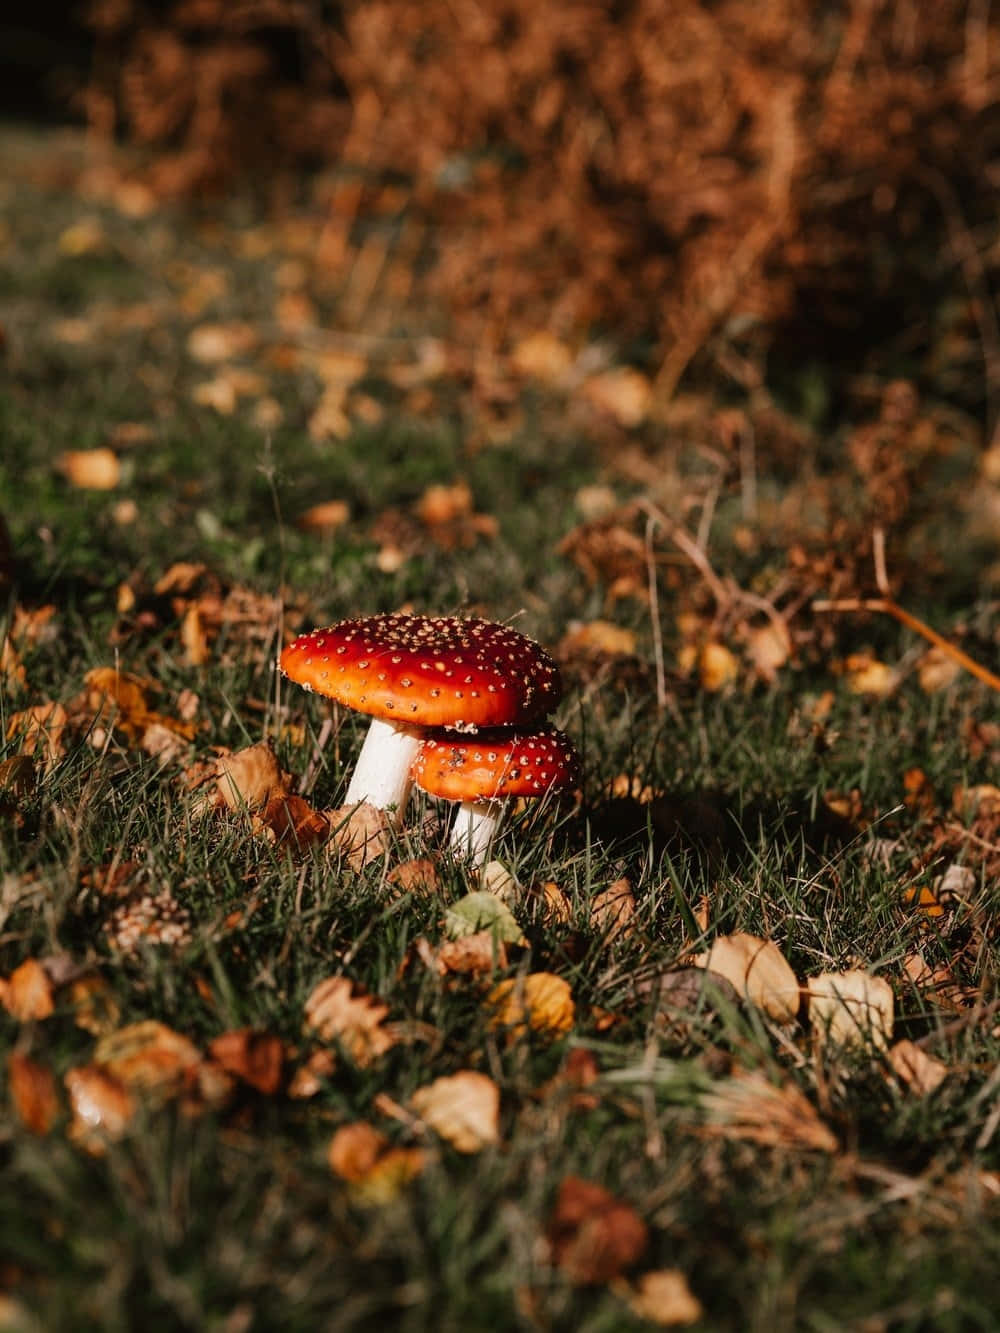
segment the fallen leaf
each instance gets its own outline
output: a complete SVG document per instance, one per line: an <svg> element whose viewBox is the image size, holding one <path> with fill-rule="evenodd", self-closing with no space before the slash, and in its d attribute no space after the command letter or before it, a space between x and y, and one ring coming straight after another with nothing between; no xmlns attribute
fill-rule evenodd
<svg viewBox="0 0 1000 1333"><path fill-rule="evenodd" d="M389 1012L389 1007L343 976L328 977L317 984L308 997L305 1007L305 1026L307 1031L322 1041L338 1043L358 1067L365 1067L388 1051L395 1043L395 1039L382 1025Z"/></svg>
<svg viewBox="0 0 1000 1333"><path fill-rule="evenodd" d="M19 755L39 755L46 766L51 765L65 754L63 734L68 724L68 714L61 703L48 702L12 714L9 718L6 734L8 740L17 740Z"/></svg>
<svg viewBox="0 0 1000 1333"><path fill-rule="evenodd" d="M631 1311L637 1318L646 1320L661 1327L674 1327L695 1323L703 1317L703 1306L690 1289L686 1276L679 1269L664 1269L646 1272L624 1293Z"/></svg>
<svg viewBox="0 0 1000 1333"><path fill-rule="evenodd" d="M695 964L723 977L732 984L738 993L777 1021L787 1023L794 1021L799 1009L800 987L792 969L774 943L745 932L716 937L710 949L693 960Z"/></svg>
<svg viewBox="0 0 1000 1333"><path fill-rule="evenodd" d="M409 859L400 863L388 873L387 882L402 893L410 893L422 896L428 896L440 891L441 883L436 864L432 859L426 857Z"/></svg>
<svg viewBox="0 0 1000 1333"><path fill-rule="evenodd" d="M962 667L954 658L939 647L933 647L921 658L917 671L918 679L921 689L928 694L939 692L951 686L961 673Z"/></svg>
<svg viewBox="0 0 1000 1333"><path fill-rule="evenodd" d="M185 660L189 666L202 666L210 659L210 649L199 609L195 602L187 607L180 625L180 639L185 651Z"/></svg>
<svg viewBox="0 0 1000 1333"><path fill-rule="evenodd" d="M24 1054L15 1050L8 1055L7 1064L8 1083L12 1104L21 1122L29 1132L43 1137L50 1131L59 1114L60 1106L54 1078L50 1070Z"/></svg>
<svg viewBox="0 0 1000 1333"><path fill-rule="evenodd" d="M850 654L845 660L843 666L847 686L851 693L878 698L885 698L894 691L898 683L898 679L895 670L886 664L865 653Z"/></svg>
<svg viewBox="0 0 1000 1333"><path fill-rule="evenodd" d="M350 519L350 508L344 500L335 499L316 504L301 513L294 524L299 530L310 533L325 534L333 532L345 524Z"/></svg>
<svg viewBox="0 0 1000 1333"><path fill-rule="evenodd" d="M541 331L524 337L513 347L510 357L511 367L518 374L555 387L566 381L573 364L573 354L569 347L552 333Z"/></svg>
<svg viewBox="0 0 1000 1333"><path fill-rule="evenodd" d="M284 1075L285 1049L282 1040L274 1034L247 1028L221 1033L210 1043L209 1054L226 1072L233 1075L265 1096L274 1096L281 1087Z"/></svg>
<svg viewBox="0 0 1000 1333"><path fill-rule="evenodd" d="M630 931L636 912L636 906L630 883L627 878L620 878L594 896L590 904L590 923L592 928L604 935L609 942Z"/></svg>
<svg viewBox="0 0 1000 1333"><path fill-rule="evenodd" d="M136 1102L120 1081L105 1070L95 1065L85 1065L68 1070L63 1080L69 1096L72 1119L68 1133L70 1138L93 1155L100 1156L106 1151L108 1142L121 1138L136 1110Z"/></svg>
<svg viewBox="0 0 1000 1333"><path fill-rule="evenodd" d="M168 1099L191 1085L201 1062L200 1052L189 1039L157 1020L144 1020L113 1031L100 1038L95 1048L93 1063L130 1093L137 1093L155 1104Z"/></svg>
<svg viewBox="0 0 1000 1333"><path fill-rule="evenodd" d="M327 1151L327 1161L332 1171L343 1179L353 1183L360 1183L370 1174L377 1160L389 1148L389 1141L385 1135L366 1122L353 1122L337 1129L332 1138Z"/></svg>
<svg viewBox="0 0 1000 1333"><path fill-rule="evenodd" d="M473 891L446 908L444 924L447 932L454 940L481 932L490 932L498 941L519 945L525 942L523 934L509 907L498 896L486 891Z"/></svg>
<svg viewBox="0 0 1000 1333"><path fill-rule="evenodd" d="M118 486L121 478L121 467L117 455L106 446L92 449L65 451L57 460L57 467L71 485L79 489L100 490L112 490Z"/></svg>
<svg viewBox="0 0 1000 1333"><path fill-rule="evenodd" d="M355 872L359 873L370 863L385 854L389 847L392 835L392 824L387 812L365 801L355 806L346 806L324 811L323 815L330 829L329 845L332 850L340 853Z"/></svg>
<svg viewBox="0 0 1000 1333"><path fill-rule="evenodd" d="M37 960L29 958L11 973L0 996L4 1008L19 1022L42 1021L54 1013L53 987L45 968Z"/></svg>
<svg viewBox="0 0 1000 1333"><path fill-rule="evenodd" d="M58 249L61 254L71 257L77 257L92 254L105 248L108 240L100 219L93 217L84 217L72 224L62 231L58 239Z"/></svg>
<svg viewBox="0 0 1000 1333"><path fill-rule="evenodd" d="M325 816L314 810L303 797L277 793L271 796L262 814L254 820L254 831L263 830L276 846L293 845L296 850L303 851L312 846L324 842L329 835L329 824Z"/></svg>
<svg viewBox="0 0 1000 1333"><path fill-rule="evenodd" d="M576 656L635 656L637 649L637 635L634 631L601 618L586 622L570 622L569 629L560 641L557 651L559 658L570 658Z"/></svg>
<svg viewBox="0 0 1000 1333"><path fill-rule="evenodd" d="M435 966L440 972L464 975L489 974L507 967L507 953L505 945L492 929L487 929L456 939L444 941L434 955Z"/></svg>
<svg viewBox="0 0 1000 1333"><path fill-rule="evenodd" d="M294 1099L307 1099L319 1094L325 1081L329 1080L335 1072L337 1062L334 1052L328 1049L320 1049L313 1052L305 1062L297 1068L288 1085L288 1096Z"/></svg>
<svg viewBox="0 0 1000 1333"><path fill-rule="evenodd" d="M851 970L840 973L828 973L808 979L808 993L809 1019L820 1040L836 1046L872 1046L884 1050L892 1037L894 1010L892 989L886 981L860 970Z"/></svg>
<svg viewBox="0 0 1000 1333"><path fill-rule="evenodd" d="M712 640L701 646L697 656L697 665L699 678L702 688L711 693L719 692L738 678L740 668L738 658L723 644Z"/></svg>
<svg viewBox="0 0 1000 1333"><path fill-rule="evenodd" d="M415 1091L410 1099L413 1109L428 1126L460 1152L470 1154L499 1141L499 1089L491 1078L475 1071L465 1070L450 1076L442 1077Z"/></svg>
<svg viewBox="0 0 1000 1333"><path fill-rule="evenodd" d="M564 979L552 973L541 972L502 981L491 991L486 1002L492 1012L491 1027L509 1029L512 1037L524 1036L526 1028L542 1036L556 1038L570 1032L575 1018L575 1008L570 987Z"/></svg>
<svg viewBox="0 0 1000 1333"><path fill-rule="evenodd" d="M917 1095L924 1096L933 1093L949 1075L948 1066L936 1058L927 1054L911 1040L903 1039L893 1044L888 1051L888 1060L895 1074Z"/></svg>
<svg viewBox="0 0 1000 1333"><path fill-rule="evenodd" d="M638 1263L647 1249L649 1237L646 1225L631 1206L621 1201L601 1186L570 1175L562 1181L546 1232L552 1262L575 1284L587 1285L610 1282Z"/></svg>
<svg viewBox="0 0 1000 1333"><path fill-rule="evenodd" d="M626 366L609 370L585 380L581 392L592 406L611 415L623 428L634 428L641 424L648 414L652 399L652 386L648 378L638 371Z"/></svg>
<svg viewBox="0 0 1000 1333"><path fill-rule="evenodd" d="M195 360L204 364L216 364L245 355L254 349L259 338L253 324L234 322L226 324L209 323L200 325L190 331L187 342L188 353Z"/></svg>
<svg viewBox="0 0 1000 1333"><path fill-rule="evenodd" d="M272 745L267 741L262 741L219 759L217 767L217 792L220 803L233 812L244 810L254 811L266 806L273 796L287 795L290 778L280 768Z"/></svg>
<svg viewBox="0 0 1000 1333"><path fill-rule="evenodd" d="M120 1008L110 985L104 978L96 974L90 974L76 979L69 986L69 999L76 1025L95 1036L102 1036L118 1027L120 1020Z"/></svg>
<svg viewBox="0 0 1000 1333"><path fill-rule="evenodd" d="M757 1071L740 1071L718 1084L702 1102L708 1117L708 1128L732 1137L747 1140L767 1146L835 1152L838 1146L836 1138L821 1120L809 1101L793 1083L778 1087Z"/></svg>
<svg viewBox="0 0 1000 1333"><path fill-rule="evenodd" d="M784 621L769 621L765 625L749 630L746 639L746 652L756 674L766 683L773 683L779 671L789 660L792 649L791 638Z"/></svg>

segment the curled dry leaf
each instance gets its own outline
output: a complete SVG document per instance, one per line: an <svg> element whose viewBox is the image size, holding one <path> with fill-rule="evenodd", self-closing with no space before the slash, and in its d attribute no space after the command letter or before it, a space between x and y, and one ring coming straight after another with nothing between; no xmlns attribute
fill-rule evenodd
<svg viewBox="0 0 1000 1333"><path fill-rule="evenodd" d="M710 949L693 960L695 964L723 977L733 985L737 992L777 1021L786 1023L794 1020L799 1009L800 987L792 969L774 943L746 933L736 933L717 937Z"/></svg>
<svg viewBox="0 0 1000 1333"><path fill-rule="evenodd" d="M97 1065L92 1064L71 1069L65 1074L64 1081L69 1096L72 1119L68 1136L93 1155L103 1155L109 1142L121 1138L136 1110L136 1102L121 1081Z"/></svg>
<svg viewBox="0 0 1000 1333"><path fill-rule="evenodd" d="M441 884L436 863L430 857L411 859L400 863L389 872L386 881L401 893L410 893L424 898L440 891Z"/></svg>
<svg viewBox="0 0 1000 1333"><path fill-rule="evenodd" d="M50 1070L24 1054L15 1050L9 1054L7 1062L8 1085L13 1106L19 1119L28 1131L37 1135L45 1135L50 1131L60 1111L59 1101L54 1078Z"/></svg>
<svg viewBox="0 0 1000 1333"><path fill-rule="evenodd" d="M66 451L58 458L57 467L71 485L79 489L102 490L111 490L117 487L121 478L121 466L117 456L110 448L100 447L95 449Z"/></svg>
<svg viewBox="0 0 1000 1333"><path fill-rule="evenodd" d="M284 847L290 846L301 851L325 841L329 835L329 825L325 816L316 811L304 798L296 795L274 794L268 801L262 815L253 817L254 831L262 832L274 845Z"/></svg>
<svg viewBox="0 0 1000 1333"><path fill-rule="evenodd" d="M773 1084L761 1073L740 1071L720 1083L704 1100L703 1105L708 1115L708 1128L724 1135L747 1140L768 1146L835 1152L838 1146L836 1138L823 1123L806 1097L791 1083L779 1087Z"/></svg>
<svg viewBox="0 0 1000 1333"><path fill-rule="evenodd" d="M631 1311L636 1317L662 1327L675 1327L695 1323L702 1317L704 1307L690 1289L686 1276L679 1269L662 1269L644 1273L627 1291L626 1298Z"/></svg>
<svg viewBox="0 0 1000 1333"><path fill-rule="evenodd" d="M343 976L327 978L318 983L308 997L305 1008L305 1029L322 1041L338 1043L358 1067L365 1067L388 1051L395 1044L395 1038L382 1026L389 1012L388 1007Z"/></svg>
<svg viewBox="0 0 1000 1333"><path fill-rule="evenodd" d="M490 992L486 1004L492 1010L491 1027L509 1029L511 1037L521 1037L528 1030L549 1038L558 1038L571 1030L575 1017L575 1008L570 987L564 979L552 973L540 972L502 981Z"/></svg>
<svg viewBox="0 0 1000 1333"><path fill-rule="evenodd" d="M603 934L610 941L628 933L632 925L636 910L636 906L630 883L627 878L620 878L593 897L590 906L590 921L593 928Z"/></svg>
<svg viewBox="0 0 1000 1333"><path fill-rule="evenodd" d="M389 845L392 831L391 822L386 812L365 801L356 806L342 807L322 812L331 830L329 840L330 846L343 855L352 869L359 873L372 861L384 855Z"/></svg>
<svg viewBox="0 0 1000 1333"><path fill-rule="evenodd" d="M65 754L63 735L69 719L65 708L57 702L47 702L13 714L9 718L6 735L8 739L17 740L20 755L39 756L46 765L51 765Z"/></svg>
<svg viewBox="0 0 1000 1333"><path fill-rule="evenodd" d="M99 1040L94 1051L94 1063L106 1074L118 1082L129 1092L139 1094L153 1103L164 1101L193 1085L201 1062L200 1052L186 1037L156 1020L145 1020L108 1033Z"/></svg>
<svg viewBox="0 0 1000 1333"><path fill-rule="evenodd" d="M490 974L507 967L507 949L504 943L492 929L486 929L452 940L444 941L434 956L436 969L445 974L453 973L464 975Z"/></svg>
<svg viewBox="0 0 1000 1333"><path fill-rule="evenodd" d="M231 811L249 810L254 811L266 807L270 798L287 794L290 780L288 775L282 771L270 741L261 741L240 751L223 756L217 763L217 804L221 804Z"/></svg>
<svg viewBox="0 0 1000 1333"><path fill-rule="evenodd" d="M562 1182L546 1232L552 1262L574 1283L587 1285L608 1282L618 1278L641 1259L648 1245L648 1229L634 1209L600 1186L576 1177L568 1177Z"/></svg>
<svg viewBox="0 0 1000 1333"><path fill-rule="evenodd" d="M285 1048L280 1038L270 1033L246 1028L223 1033L214 1039L209 1046L209 1055L225 1072L234 1076L266 1096L272 1096L278 1092L283 1082L285 1061Z"/></svg>
<svg viewBox="0 0 1000 1333"><path fill-rule="evenodd" d="M37 960L29 958L12 972L0 994L4 1008L19 1022L41 1021L48 1018L54 1011L53 989L51 981L44 967Z"/></svg>
<svg viewBox="0 0 1000 1333"><path fill-rule="evenodd" d="M499 1140L499 1089L492 1079L477 1071L465 1070L453 1075L439 1078L414 1092L410 1100L413 1109L429 1127L461 1153L474 1153Z"/></svg>
<svg viewBox="0 0 1000 1333"><path fill-rule="evenodd" d="M893 993L887 981L860 970L851 970L840 973L828 973L809 979L807 984L809 1020L820 1040L836 1046L870 1046L884 1050L892 1038L894 1015Z"/></svg>
<svg viewBox="0 0 1000 1333"><path fill-rule="evenodd" d="M949 1070L946 1064L925 1052L912 1041L905 1039L893 1044L888 1052L889 1063L897 1076L916 1094L922 1096L932 1094L948 1076Z"/></svg>

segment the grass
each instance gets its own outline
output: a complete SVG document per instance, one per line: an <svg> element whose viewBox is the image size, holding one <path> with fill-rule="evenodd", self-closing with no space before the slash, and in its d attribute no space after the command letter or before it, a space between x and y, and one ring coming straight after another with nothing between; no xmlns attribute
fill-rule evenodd
<svg viewBox="0 0 1000 1333"><path fill-rule="evenodd" d="M912 673L885 699L856 694L830 661L869 644L887 661L913 661L913 638L892 624L835 625L829 652L806 647L770 686L744 678L714 693L671 666L683 636L674 617L697 576L661 549L661 626L667 639L669 708L657 708L650 609L637 596L609 602L606 581L588 579L558 543L580 521L579 490L599 482L625 501L639 489L603 441L531 402L502 442L471 448L464 399L445 390L420 414L376 364L362 386L384 413L341 439L314 441L306 428L321 389L308 367L269 374L282 419L261 430L245 403L229 416L193 402L192 389L212 373L185 350L197 323L243 319L268 327L281 248L232 259L234 229L205 233L184 219L131 219L30 174L1 193L7 375L0 401L0 495L19 564L8 616L54 604L53 632L17 640L22 675L0 674L1 719L49 699L73 708L90 669L114 664L159 686L150 707L174 717L184 690L195 696L196 740L162 760L122 731L77 725L64 752L5 804L0 827L0 977L37 958L57 980L52 1016L29 1022L0 1011L3 1045L52 1076L58 1105L46 1134L33 1133L8 1077L0 1117L0 1290L11 1329L82 1330L613 1330L644 1329L624 1282L575 1284L542 1247L561 1182L576 1175L602 1185L646 1222L650 1242L638 1270L681 1269L711 1330L984 1330L1000 1327L996 1062L1000 1033L988 1012L998 963L996 862L988 823L956 835L951 791L992 781L993 757L969 732L997 722L996 699L968 678L928 695ZM500 851L525 890L513 907L526 942L492 978L441 977L420 961L420 941L444 941L443 906L469 891L469 872L445 859L437 895L392 892L385 875L395 862L436 850L419 801L387 858L357 873L321 848L286 856L234 814L195 819L182 772L192 761L274 737L282 766L300 776L316 760L309 796L320 809L336 805L363 729L341 717L333 745L316 752L324 707L273 680L278 611L222 627L202 665L186 656L177 606L155 583L180 560L203 563L221 595L237 587L308 623L381 610L480 611L556 646L575 623L610 617L637 636L631 657L570 659L560 720L582 748L586 773L580 807L515 818ZM308 1099L239 1082L218 1105L189 1094L141 1101L124 1134L91 1153L74 1136L64 1075L94 1060L98 1035L79 1025L72 980L98 977L113 1029L157 1019L204 1053L220 1034L247 1027L279 1038L291 1073L321 1044L302 1031L305 1002L318 981L341 972L387 1004L397 1040L378 1061L359 1064L343 1053ZM799 979L855 967L888 979L896 1000L895 1036L924 1041L949 1070L938 1091L923 1097L889 1074L881 1052L818 1053L805 1018L784 1027L734 997L664 1008L653 984L718 935L741 930L775 940ZM836 1151L812 1150L790 1132L771 1145L709 1125L705 1097L743 1069L798 1088L836 1139ZM499 1143L465 1156L406 1114L415 1090L467 1068L486 1072L501 1090ZM389 509L407 516L428 486L463 480L497 536L458 546L424 537L401 565L381 567L377 523ZM101 874L122 862L146 890L168 889L189 913L190 939L181 947L111 948ZM426 1149L424 1170L376 1200L332 1172L326 1156L334 1130L359 1119L376 1125L392 1144ZM569 982L577 1012L569 1035L504 1037L483 998L493 981L545 970ZM103 446L121 422L144 422L149 433L120 452L123 479L110 493L73 489L55 465L64 450ZM710 551L716 569L765 589L780 550L738 545L738 486L726 487ZM970 651L993 648L993 607L980 583L951 581L935 609L932 582L915 586L924 612L971 624ZM938 917L917 912L903 895L958 861L972 870L971 886ZM625 874L636 897L634 924L616 940L591 915L595 895ZM331 535L300 532L295 516L328 497L347 500L351 518ZM918 953L959 988L952 1008L915 982L905 966ZM583 1092L558 1080L570 1052L590 1053L598 1078ZM67 254L66 230L85 216L98 221L97 250ZM977 547L956 507L947 537L959 569ZM920 768L936 798L928 809L905 806L905 773ZM620 773L662 793L650 804L605 795ZM565 919L527 889L550 881L567 895ZM192 315L184 295L216 274L216 296ZM857 794L854 813L831 812L828 794ZM680 476L699 476L680 443L672 463ZM761 476L780 499L796 479ZM971 484L967 458L953 484Z"/></svg>

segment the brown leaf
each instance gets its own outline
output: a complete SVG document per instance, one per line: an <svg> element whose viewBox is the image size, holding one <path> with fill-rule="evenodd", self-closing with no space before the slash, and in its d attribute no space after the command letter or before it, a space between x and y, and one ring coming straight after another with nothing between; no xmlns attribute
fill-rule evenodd
<svg viewBox="0 0 1000 1333"><path fill-rule="evenodd" d="M102 977L96 974L90 974L78 978L70 984L69 997L75 1023L79 1027L97 1037L103 1036L117 1028L120 1020L120 1008L109 983Z"/></svg>
<svg viewBox="0 0 1000 1333"><path fill-rule="evenodd" d="M637 650L637 637L636 632L601 618L586 622L571 622L567 632L560 641L557 652L560 658L614 656L634 656Z"/></svg>
<svg viewBox="0 0 1000 1333"><path fill-rule="evenodd" d="M274 796L281 797L288 794L290 778L280 768L273 748L269 741L262 741L219 759L217 767L217 801L233 812L263 809Z"/></svg>
<svg viewBox="0 0 1000 1333"><path fill-rule="evenodd" d="M589 379L583 384L581 392L585 399L594 407L609 414L624 428L635 428L642 423L649 411L652 399L652 387L648 378L638 371L627 367L621 367L606 371Z"/></svg>
<svg viewBox="0 0 1000 1333"><path fill-rule="evenodd" d="M592 927L603 934L609 942L630 931L635 916L636 906L630 883L627 878L620 878L594 896L590 904L590 922Z"/></svg>
<svg viewBox="0 0 1000 1333"><path fill-rule="evenodd" d="M94 1051L94 1063L131 1093L138 1093L154 1102L166 1100L193 1085L201 1059L199 1051L188 1038L156 1020L145 1020L110 1032L99 1040Z"/></svg>
<svg viewBox="0 0 1000 1333"><path fill-rule="evenodd" d="M202 666L209 660L211 655L207 638L197 603L191 603L187 608L182 619L180 629L180 639L185 651L185 660L189 666Z"/></svg>
<svg viewBox="0 0 1000 1333"><path fill-rule="evenodd" d="M54 1012L53 987L45 968L37 960L29 958L10 975L0 996L4 1007L19 1022L41 1021L48 1018Z"/></svg>
<svg viewBox="0 0 1000 1333"><path fill-rule="evenodd" d="M536 379L553 387L566 383L573 363L573 353L567 345L550 332L540 331L523 337L512 349L510 359L512 368L517 374Z"/></svg>
<svg viewBox="0 0 1000 1333"><path fill-rule="evenodd" d="M304 798L295 795L277 794L272 795L258 821L269 837L278 846L291 846L300 851L326 841L330 831L327 819L310 805Z"/></svg>
<svg viewBox="0 0 1000 1333"><path fill-rule="evenodd" d="M355 1122L340 1127L334 1134L328 1149L327 1158L331 1170L343 1179L355 1183L363 1181L371 1172L377 1160L389 1148L389 1141L385 1135L366 1122Z"/></svg>
<svg viewBox="0 0 1000 1333"><path fill-rule="evenodd" d="M385 853L388 847L392 829L391 822L386 812L373 806L366 801L356 806L343 807L323 812L331 830L329 844L343 855L353 869L359 873L365 866Z"/></svg>
<svg viewBox="0 0 1000 1333"><path fill-rule="evenodd" d="M619 1277L641 1259L648 1245L649 1236L646 1225L631 1206L619 1200L600 1186L572 1176L563 1179L546 1232L552 1261L575 1284L607 1283Z"/></svg>
<svg viewBox="0 0 1000 1333"><path fill-rule="evenodd" d="M410 1100L414 1111L438 1134L461 1153L474 1153L499 1140L499 1089L492 1079L476 1071L464 1070L453 1075L439 1078L414 1092Z"/></svg>
<svg viewBox="0 0 1000 1333"><path fill-rule="evenodd" d="M780 1087L773 1084L761 1073L754 1071L740 1071L720 1083L705 1100L704 1105L709 1117L709 1127L728 1137L744 1139L768 1146L811 1149L833 1153L837 1148L837 1139L822 1122L806 1097L791 1083Z"/></svg>
<svg viewBox="0 0 1000 1333"><path fill-rule="evenodd" d="M719 642L711 641L702 645L697 655L697 664L699 679L703 689L711 693L719 692L738 678L740 670L739 661L726 645Z"/></svg>
<svg viewBox="0 0 1000 1333"><path fill-rule="evenodd" d="M285 1048L280 1038L270 1033L245 1028L220 1034L209 1045L209 1054L226 1072L235 1076L266 1096L274 1096L284 1081Z"/></svg>
<svg viewBox="0 0 1000 1333"><path fill-rule="evenodd" d="M45 765L51 765L65 753L63 734L68 722L67 712L60 703L49 702L12 714L9 719L6 734L8 739L17 739L21 755L39 755Z"/></svg>
<svg viewBox="0 0 1000 1333"><path fill-rule="evenodd" d="M12 1103L21 1122L32 1134L45 1135L50 1131L60 1111L59 1101L54 1078L50 1070L19 1051L11 1051L7 1061L8 1079Z"/></svg>
<svg viewBox="0 0 1000 1333"><path fill-rule="evenodd" d="M466 975L491 974L507 967L507 947L493 929L483 929L457 939L445 940L436 952L436 962L442 972Z"/></svg>
<svg viewBox="0 0 1000 1333"><path fill-rule="evenodd" d="M490 1022L492 1027L509 1029L512 1036L522 1037L527 1029L545 1037L554 1038L564 1035L571 1030L575 1017L575 1008L570 987L564 979L552 973L540 972L500 982L490 993L486 1002L493 1012Z"/></svg>
<svg viewBox="0 0 1000 1333"><path fill-rule="evenodd" d="M70 1069L63 1078L69 1095L72 1117L68 1136L93 1155L102 1155L106 1150L108 1141L116 1140L122 1136L137 1107L132 1096L120 1081L105 1070L94 1064Z"/></svg>
<svg viewBox="0 0 1000 1333"><path fill-rule="evenodd" d="M703 1317L703 1306L691 1291L685 1276L679 1269L662 1269L644 1273L625 1294L631 1312L638 1318L663 1327L675 1327L695 1323Z"/></svg>
<svg viewBox="0 0 1000 1333"><path fill-rule="evenodd" d="M896 1074L916 1095L924 1096L933 1093L949 1075L948 1066L936 1058L927 1054L911 1040L905 1039L892 1044L888 1052L889 1063Z"/></svg>
<svg viewBox="0 0 1000 1333"><path fill-rule="evenodd" d="M305 1009L305 1029L322 1041L338 1043L358 1066L365 1067L384 1054L396 1043L382 1025L389 1012L388 1007L343 976L328 977L316 985L307 999Z"/></svg>
<svg viewBox="0 0 1000 1333"><path fill-rule="evenodd" d="M402 893L409 893L421 896L428 896L441 890L441 881L435 861L427 857L409 859L400 863L388 873L387 882Z"/></svg>

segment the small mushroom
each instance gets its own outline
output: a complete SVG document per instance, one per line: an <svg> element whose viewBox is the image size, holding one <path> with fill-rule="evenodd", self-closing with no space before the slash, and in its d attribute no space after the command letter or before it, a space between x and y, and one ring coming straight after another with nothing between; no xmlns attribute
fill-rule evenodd
<svg viewBox="0 0 1000 1333"><path fill-rule="evenodd" d="M509 797L537 798L575 786L579 777L579 758L571 741L564 733L548 725L540 728L513 728L484 731L474 736L457 735L428 737L420 744L411 769L414 783L426 793L460 803L451 831L450 844L455 853L467 857L477 866L485 862Z"/></svg>
<svg viewBox="0 0 1000 1333"><path fill-rule="evenodd" d="M426 729L444 727L460 733L530 722L549 713L562 697L558 667L537 643L502 625L474 618L433 617L396 613L346 621L298 636L281 654L279 668L290 680L373 717L347 792L345 805L366 802L380 809L395 809L398 820L409 797L411 765Z"/></svg>

